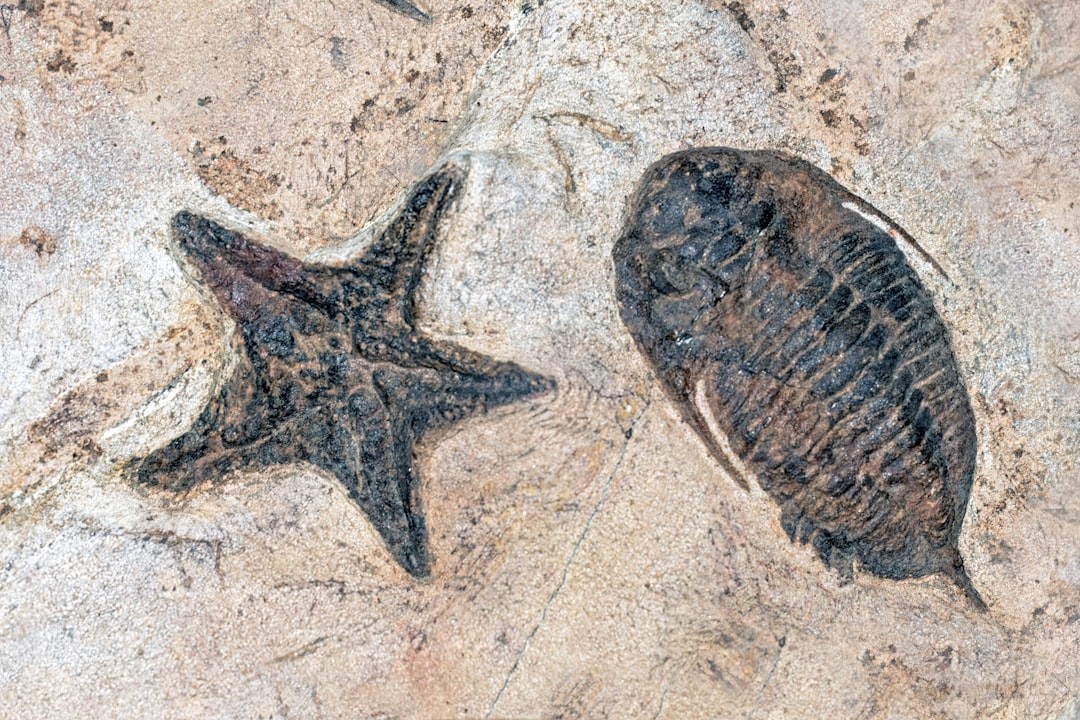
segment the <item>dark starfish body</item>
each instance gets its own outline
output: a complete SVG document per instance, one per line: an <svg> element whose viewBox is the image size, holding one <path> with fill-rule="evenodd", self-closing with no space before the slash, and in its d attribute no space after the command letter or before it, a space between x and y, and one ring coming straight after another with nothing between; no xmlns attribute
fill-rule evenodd
<svg viewBox="0 0 1080 720"><path fill-rule="evenodd" d="M431 565L427 533L420 500L414 445L427 433L483 411L546 392L555 384L510 362L500 362L451 343L435 341L416 329L415 296L425 259L433 246L438 222L455 197L465 173L448 165L420 182L396 218L361 257L343 267L311 265L185 211L173 218L173 231L179 245L236 325L244 350L230 379L207 405L189 431L132 465L139 481L179 492L243 468L307 462L337 477L377 529L394 558L414 577L428 576Z"/></svg>

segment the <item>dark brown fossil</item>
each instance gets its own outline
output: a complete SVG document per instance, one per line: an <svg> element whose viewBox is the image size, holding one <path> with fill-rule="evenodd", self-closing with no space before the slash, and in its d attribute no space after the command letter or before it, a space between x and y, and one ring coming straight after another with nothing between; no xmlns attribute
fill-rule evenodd
<svg viewBox="0 0 1080 720"><path fill-rule="evenodd" d="M429 23L431 19L430 15L420 9L415 5L407 0L373 0L378 4L400 14L423 23Z"/></svg>
<svg viewBox="0 0 1080 720"><path fill-rule="evenodd" d="M957 544L975 468L976 440L972 410L951 349L949 336L928 295L888 232L867 218L882 215L814 166L784 153L702 147L666 156L647 170L631 202L627 224L613 251L620 315L670 397L722 466L745 487L744 470L781 506L781 524L791 539L811 543L826 565L850 577L854 563L877 576L898 579L941 573L951 577L979 607L985 607L966 574Z"/></svg>
<svg viewBox="0 0 1080 720"><path fill-rule="evenodd" d="M306 263L189 213L179 213L173 220L173 233L185 256L235 322L243 350L234 373L185 434L130 466L140 482L180 492L246 467L306 462L338 478L381 535L392 555L409 573L422 578L430 573L428 538L420 501L414 446L425 434L491 408L535 396L554 388L553 381L508 362L500 362L451 343L434 341L416 328L415 294L441 218L453 201L465 175L461 169L449 164L417 184L401 211L363 255L339 268Z"/></svg>

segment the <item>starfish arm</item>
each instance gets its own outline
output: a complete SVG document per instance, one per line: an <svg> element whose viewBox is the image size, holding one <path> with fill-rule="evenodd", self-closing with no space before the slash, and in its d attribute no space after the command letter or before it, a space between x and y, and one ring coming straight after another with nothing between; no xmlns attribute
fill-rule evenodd
<svg viewBox="0 0 1080 720"><path fill-rule="evenodd" d="M518 375L523 383L522 388L531 383L534 392L544 392L554 388L554 382L547 378L524 370L514 363L501 361L463 347L453 342L436 340L419 333L414 333L392 335L380 334L372 336L354 329L352 341L359 354L375 363L389 363L404 368L429 368L436 371L469 376L503 376L508 380Z"/></svg>
<svg viewBox="0 0 1080 720"><path fill-rule="evenodd" d="M383 397L392 416L403 418L416 440L425 432L443 427L491 409L543 394L555 386L550 379L530 372L513 363L493 361L483 372L474 374L427 367L407 369L396 366L381 367L373 373L374 385Z"/></svg>
<svg viewBox="0 0 1080 720"><path fill-rule="evenodd" d="M548 379L528 372L513 363L497 363L498 369L487 375L469 375L428 368L406 369L395 366L383 366L374 370L372 387L353 394L349 399L348 412L357 442L357 466L364 480L362 485L346 480L347 471L336 473L333 467L341 462L330 456L318 463L345 480L350 494L369 518L395 559L414 577L428 577L431 566L428 535L420 498L420 488L415 447L426 432L448 425L488 408L507 404L550 388Z"/></svg>
<svg viewBox="0 0 1080 720"><path fill-rule="evenodd" d="M333 351L333 345L343 346L346 342L326 330L323 336L311 336L301 332L310 320L289 313L299 304L282 296L266 296L257 316L238 319L236 332L244 348L230 377L205 407L190 430L138 462L137 479L146 484L183 491L208 480L216 480L246 465L288 461L290 455L285 445L296 432L289 427L310 423L320 404L340 391L347 365L342 353ZM259 294L259 289L244 292L248 299ZM325 344L314 341L321 337Z"/></svg>
<svg viewBox="0 0 1080 720"><path fill-rule="evenodd" d="M153 487L160 487L176 492L183 492L209 479L211 474L204 460L212 447L220 445L220 436L216 429L219 404L215 399L205 407L191 428L168 444L143 457L132 458L125 468L139 483Z"/></svg>
<svg viewBox="0 0 1080 720"><path fill-rule="evenodd" d="M341 292L336 283L326 283L333 273L331 268L310 265L276 249L253 241L242 234L228 229L204 217L185 211L173 216L172 231L179 247L229 313L238 320L254 317L262 313L265 301L273 294L283 293L319 308L331 317L341 309Z"/></svg>
<svg viewBox="0 0 1080 720"><path fill-rule="evenodd" d="M414 186L405 204L391 223L350 267L352 278L344 283L345 310L355 324L367 327L375 325L391 329L415 328L415 294L421 280L424 263L434 244L439 223L457 196L464 181L465 172L456 165L448 164L423 179Z"/></svg>
<svg viewBox="0 0 1080 720"><path fill-rule="evenodd" d="M142 458L134 458L128 466L138 481L146 485L181 492L208 481L215 481L247 463L245 436L259 434L264 423L256 414L248 416L247 409L261 400L254 378L255 372L249 359L242 357L232 377L207 404L189 430L161 448Z"/></svg>
<svg viewBox="0 0 1080 720"><path fill-rule="evenodd" d="M414 577L422 578L430 576L431 562L427 530L420 498L420 482L413 453L415 436L401 417L395 417L387 404L386 398L372 385L357 389L348 399L346 422L338 425L352 440L351 452L329 454L316 462L342 479L351 497L369 519L395 560ZM350 468L345 468L342 456L348 456Z"/></svg>

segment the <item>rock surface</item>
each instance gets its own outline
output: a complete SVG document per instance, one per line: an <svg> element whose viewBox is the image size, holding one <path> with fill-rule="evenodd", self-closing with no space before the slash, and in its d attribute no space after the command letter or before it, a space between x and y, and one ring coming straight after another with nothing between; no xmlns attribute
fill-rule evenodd
<svg viewBox="0 0 1080 720"><path fill-rule="evenodd" d="M122 714L129 717L824 717L1072 718L1080 714L1080 217L1080 9L1068 2L771 2L427 2L432 21L422 25L379 4L80 2L25 1L0 13L0 374L8 379L0 399L0 704L13 719ZM979 614L945 578L887 581L859 571L846 583L783 534L776 505L728 478L667 400L617 315L610 258L631 191L646 167L666 152L698 145L783 149L811 161L906 228L946 271L948 279L903 246L948 327L976 417L980 453L959 549L988 610ZM354 257L384 222L407 187L448 154L468 157L469 180L428 264L417 319L427 333L556 378L560 392L530 408L504 407L425 442L418 450L433 560L431 581L417 583L394 562L367 521L330 478L305 465L246 472L184 497L132 486L118 469L187 429L235 363L231 321L181 270L168 225L185 208L230 223L317 263Z"/></svg>

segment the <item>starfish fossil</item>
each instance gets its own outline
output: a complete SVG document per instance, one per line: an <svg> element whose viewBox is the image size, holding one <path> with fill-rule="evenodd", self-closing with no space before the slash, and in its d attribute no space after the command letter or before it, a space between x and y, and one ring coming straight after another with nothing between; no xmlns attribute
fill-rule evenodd
<svg viewBox="0 0 1080 720"><path fill-rule="evenodd" d="M243 468L307 462L335 476L378 531L395 560L414 577L429 576L431 564L427 532L420 500L414 447L423 435L489 409L553 390L554 382L511 363L497 361L452 343L433 340L416 328L416 294L425 260L433 246L438 223L463 184L464 170L449 164L416 184L402 210L362 256L341 268L308 264L185 211L175 216L171 225L178 245L235 323L244 348L234 372L186 433L130 465L139 482L180 492Z"/></svg>

